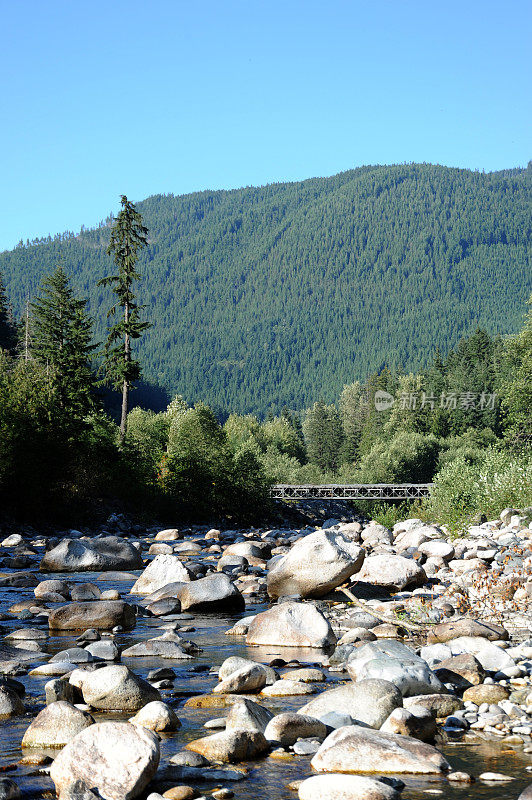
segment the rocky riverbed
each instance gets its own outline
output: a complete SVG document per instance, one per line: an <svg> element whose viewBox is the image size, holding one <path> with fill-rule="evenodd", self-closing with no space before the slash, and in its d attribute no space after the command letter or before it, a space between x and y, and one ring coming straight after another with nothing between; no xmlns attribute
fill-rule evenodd
<svg viewBox="0 0 532 800"><path fill-rule="evenodd" d="M270 530L146 529L114 515L100 531L64 531L46 538L30 528L3 538L0 553L0 800L23 797L74 800L149 798L299 798L303 800L395 800L432 794L465 798L527 798L532 768L532 535L530 510L505 509L498 519L470 527L462 538L450 538L444 528L411 518L389 530L377 523L341 518L300 529L284 527Z"/></svg>

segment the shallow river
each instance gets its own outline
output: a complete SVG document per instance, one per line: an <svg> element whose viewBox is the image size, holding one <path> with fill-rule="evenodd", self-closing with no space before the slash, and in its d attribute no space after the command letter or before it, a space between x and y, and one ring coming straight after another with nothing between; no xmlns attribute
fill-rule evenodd
<svg viewBox="0 0 532 800"><path fill-rule="evenodd" d="M266 663L277 655L285 659L296 657L304 664L318 664L319 658L315 650L298 651L284 648L247 648L242 637L228 637L223 634L234 622L237 617L195 616L193 620L180 623L193 626L196 630L182 634L203 648L203 652L192 661L181 662L154 658L123 658L123 662L144 678L149 670L163 666L172 667L178 675L173 690L162 690L162 699L174 706L182 723L180 730L163 738L161 742L161 762L178 751L189 741L208 734L203 725L207 720L225 715L225 709L196 710L183 707L188 696L210 693L217 682L216 676L205 671L192 672L201 665L218 666L231 655L239 655ZM532 768L532 754L524 754L519 746L511 748L500 743L471 738L467 743L461 741L437 743L455 770L463 770L475 775L485 772L498 772L514 776L514 781L502 784L491 784L478 781L471 785L453 784L441 778L420 779L402 775L398 776L406 783L402 798L426 798L432 795L459 800L514 800L532 780L527 768ZM16 676L25 684L27 691L25 702L29 713L24 717L0 722L0 774L9 777L17 783L27 798L54 798L53 784L47 774L39 774L38 767L16 766L22 755L20 744L24 731L44 703L44 685L50 677ZM286 762L267 757L255 762L247 762L248 778L238 783L226 784L240 800L294 800L298 795L286 787L290 781L311 775L310 757L294 756ZM161 635L157 626L175 618L166 617L161 619L140 617L135 631L117 635L116 644L124 647L143 639ZM118 589L126 601L131 582L96 581L97 574L63 574L43 574L42 579L55 577L80 582L95 581L101 589ZM310 697L256 699L274 712L295 710L308 701ZM6 613L15 601L33 597L33 589L1 589L0 594L0 612ZM50 637L42 648L52 654L74 645L77 634ZM0 624L2 636L15 629L35 625L34 621L23 622L15 616ZM108 718L119 719L119 714L107 715L92 712L97 722ZM248 606L242 617L264 609L260 606ZM332 682L342 680L341 676L331 672L330 682L324 688L331 688ZM30 669L43 661L38 658L28 664ZM208 796L210 786L206 784L200 788Z"/></svg>

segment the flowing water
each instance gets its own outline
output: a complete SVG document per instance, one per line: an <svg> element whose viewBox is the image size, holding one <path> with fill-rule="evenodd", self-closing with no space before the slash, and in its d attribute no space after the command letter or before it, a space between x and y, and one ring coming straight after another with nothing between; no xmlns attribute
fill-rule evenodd
<svg viewBox="0 0 532 800"><path fill-rule="evenodd" d="M162 699L174 706L182 723L180 730L170 735L163 735L161 743L161 762L178 751L189 741L209 734L203 726L207 720L225 715L225 709L192 709L183 707L188 696L210 693L218 679L207 671L211 666L218 667L228 656L239 655L266 663L277 656L285 659L298 658L302 664L319 664L319 654L312 650L300 651L284 648L247 648L242 637L227 637L223 632L233 625L236 617L195 616L192 620L180 623L194 627L194 632L182 634L203 648L203 652L192 661L179 662L157 658L124 658L123 662L144 678L149 670L163 666L172 667L177 674L173 690L162 690ZM523 753L523 748L470 737L466 743L462 740L437 743L455 770L461 770L476 775L489 771L513 776L514 780L503 784L492 784L479 781L471 785L456 784L439 777L416 778L403 775L399 776L406 784L402 797L414 799L434 795L461 800L514 800L532 780L532 755ZM16 766L23 753L20 746L23 733L44 703L44 684L51 678L23 675L16 678L25 684L27 692L25 699L28 715L0 722L0 775L13 779L28 798L54 798L52 782L45 771L33 766ZM294 800L298 794L286 787L290 781L312 775L309 756L293 756L288 760L279 760L267 757L255 762L247 762L248 777L241 782L220 784L231 788L236 798L243 800ZM140 617L134 631L117 635L115 641L119 647L126 647L140 640L160 635L159 626L172 619L168 617L158 619ZM275 713L298 709L311 697L256 699ZM14 602L33 597L33 589L0 589L0 611L5 613ZM51 654L75 645L77 633L49 637L42 648ZM24 622L15 616L0 624L2 635L26 625L35 626L34 621ZM126 600L131 583L97 580L100 589L118 589ZM84 573L41 576L83 582L96 579L96 575ZM92 712L97 722L107 718L119 719L119 714L101 714ZM326 689L343 679L341 675L331 673ZM242 617L264 609L260 606L248 606ZM216 785L206 784L200 788L207 795ZM35 662L28 665L30 669L43 661L36 655Z"/></svg>

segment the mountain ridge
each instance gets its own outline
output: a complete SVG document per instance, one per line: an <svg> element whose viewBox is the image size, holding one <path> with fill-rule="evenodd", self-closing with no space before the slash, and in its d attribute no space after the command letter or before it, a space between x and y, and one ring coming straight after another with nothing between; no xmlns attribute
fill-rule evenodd
<svg viewBox="0 0 532 800"><path fill-rule="evenodd" d="M479 325L492 334L504 335L518 331L532 284L532 236L530 220L531 168L487 173L423 164L362 167L325 178L239 189L206 191L183 195L153 195L136 204L150 231L150 245L140 259L139 299L148 305L147 316L155 324L138 348L147 379L192 402L202 399L220 410L263 413L286 405L297 410L319 398L331 401L345 384L380 368L384 363L415 370L429 363L436 346L444 353ZM78 233L62 235L0 253L0 272L16 312L20 314L27 295L34 295L40 279L62 259L78 293L88 297L90 310L97 318L97 338L102 339L110 296L95 282L113 269L105 250L110 228L105 225Z"/></svg>

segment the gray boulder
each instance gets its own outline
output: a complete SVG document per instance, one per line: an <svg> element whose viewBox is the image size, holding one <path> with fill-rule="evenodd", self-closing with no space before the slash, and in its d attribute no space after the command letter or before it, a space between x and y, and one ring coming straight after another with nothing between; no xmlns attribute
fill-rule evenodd
<svg viewBox="0 0 532 800"><path fill-rule="evenodd" d="M122 538L114 536L110 536L91 540L65 539L44 555L40 565L40 570L44 572L77 572L137 569L142 568L142 560L139 550Z"/></svg>
<svg viewBox="0 0 532 800"><path fill-rule="evenodd" d="M389 785L376 779L355 775L333 774L335 775L317 775L303 780L298 789L299 800L399 800L400 796L399 792Z"/></svg>
<svg viewBox="0 0 532 800"><path fill-rule="evenodd" d="M80 710L70 703L65 701L57 701L48 705L40 712L27 729L22 740L22 747L63 747L81 731L93 724L94 720L90 714Z"/></svg>
<svg viewBox="0 0 532 800"><path fill-rule="evenodd" d="M246 645L268 645L319 648L328 648L335 644L336 638L327 619L312 604L293 602L285 602L255 616L249 627L246 639Z"/></svg>
<svg viewBox="0 0 532 800"><path fill-rule="evenodd" d="M281 560L277 561L268 573L267 580L268 594L273 598L291 595L298 595L303 598L323 596L345 582L362 567L365 553L352 539L332 530L319 530L298 540Z"/></svg>
<svg viewBox="0 0 532 800"><path fill-rule="evenodd" d="M396 686L404 697L424 694L445 693L445 688L426 663L405 645L394 640L382 640L375 642L371 642L353 651L347 660L347 669L352 679L356 681L371 678L389 681Z"/></svg>
<svg viewBox="0 0 532 800"><path fill-rule="evenodd" d="M141 794L158 769L160 754L158 737L152 732L142 727L123 722L105 721L91 726L74 737L59 754L51 766L50 775L55 785L57 794L61 800L76 781L81 780L89 787L96 790L106 800L132 800Z"/></svg>
<svg viewBox="0 0 532 800"><path fill-rule="evenodd" d="M136 617L134 608L122 601L110 600L74 603L56 609L50 612L48 620L50 630L84 630L90 627L100 630L109 630L117 626L129 629L135 628Z"/></svg>
<svg viewBox="0 0 532 800"><path fill-rule="evenodd" d="M450 766L441 753L434 747L411 737L381 732L357 725L352 725L333 731L325 740L312 760L310 765L318 772L333 772L350 773L369 772L427 774L440 774L449 770Z"/></svg>
<svg viewBox="0 0 532 800"><path fill-rule="evenodd" d="M158 590L172 583L186 583L191 580L190 574L178 557L174 555L162 554L156 556L154 560L146 567L131 589L130 593L146 596L152 594Z"/></svg>
<svg viewBox="0 0 532 800"><path fill-rule="evenodd" d="M374 555L366 558L360 571L356 573L356 580L362 582L392 590L402 590L406 588L414 588L423 586L427 579L425 572L422 567L413 560L397 555L387 553L379 555Z"/></svg>
<svg viewBox="0 0 532 800"><path fill-rule="evenodd" d="M161 699L159 692L146 681L134 673L125 665L112 665L90 672L82 673L77 675L81 682L81 689L84 701L93 708L101 710L128 711L137 711L149 702Z"/></svg>
<svg viewBox="0 0 532 800"><path fill-rule="evenodd" d="M299 709L299 713L324 721L329 714L334 712L349 716L355 721L373 728L380 728L395 708L402 707L403 699L399 690L389 681L371 679L343 685L326 691Z"/></svg>
<svg viewBox="0 0 532 800"><path fill-rule="evenodd" d="M236 613L245 609L245 601L239 590L224 573L217 573L199 579L185 585L179 595L182 611L191 610L198 612L217 613Z"/></svg>

